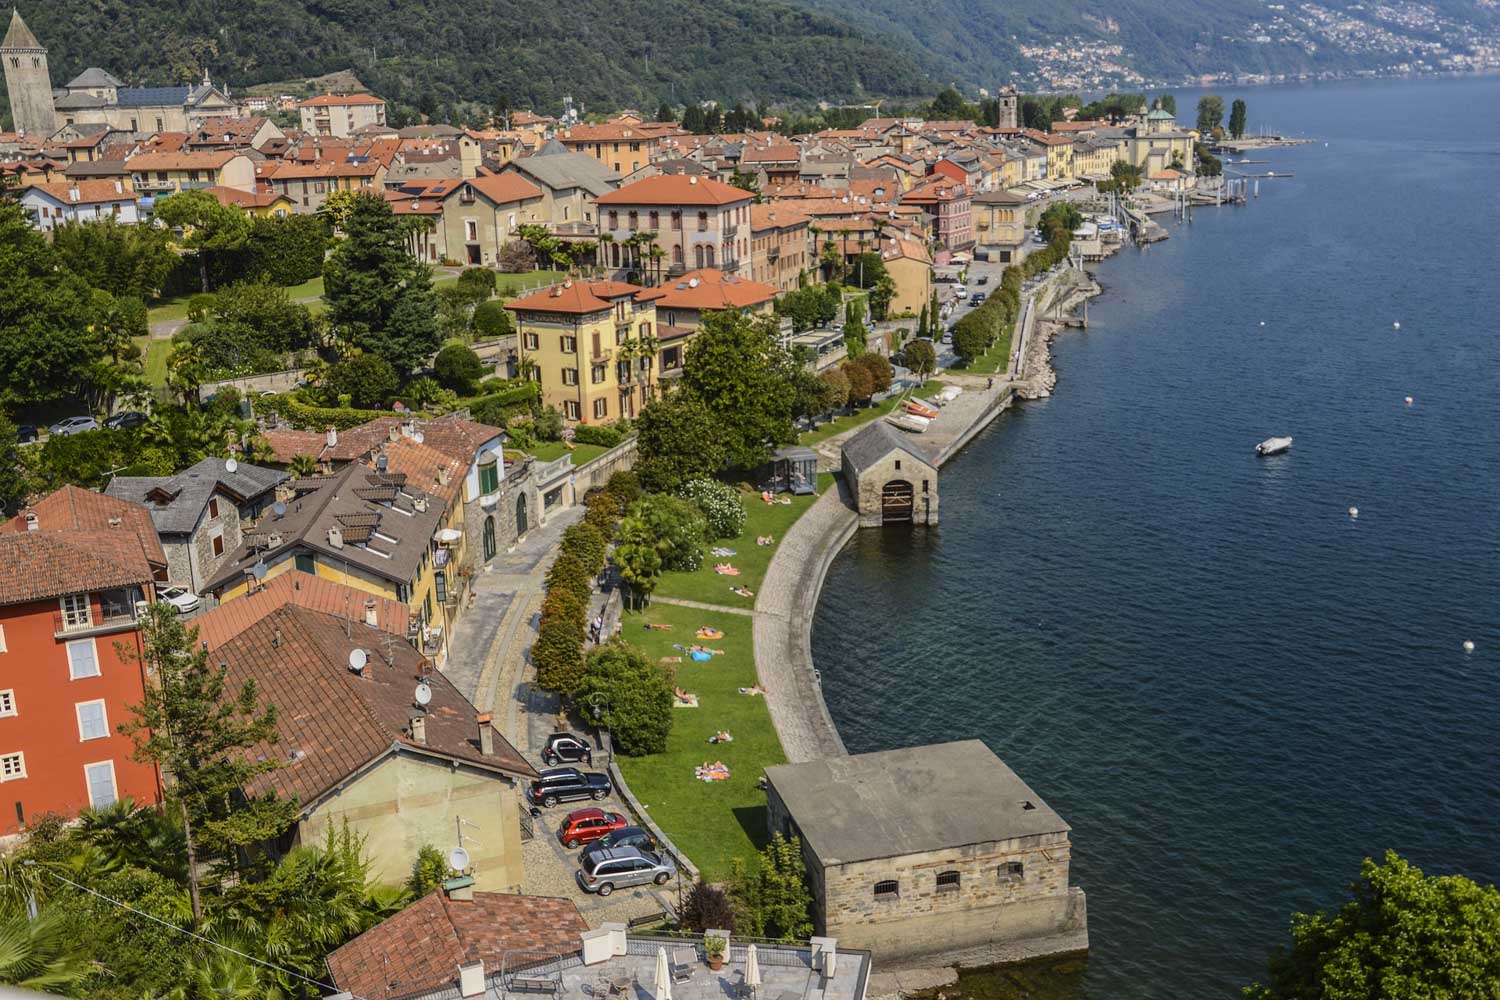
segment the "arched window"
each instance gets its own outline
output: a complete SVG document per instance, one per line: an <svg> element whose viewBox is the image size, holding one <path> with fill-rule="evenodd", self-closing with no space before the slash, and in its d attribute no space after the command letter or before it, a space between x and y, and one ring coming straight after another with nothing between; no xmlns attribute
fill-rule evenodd
<svg viewBox="0 0 1500 1000"><path fill-rule="evenodd" d="M672 264L681 266L684 262L683 248L680 246L674 246L672 250Z"/></svg>
<svg viewBox="0 0 1500 1000"><path fill-rule="evenodd" d="M495 525L493 516L487 516L483 526L482 540L483 544L483 558L486 562L496 555L496 546Z"/></svg>
<svg viewBox="0 0 1500 1000"><path fill-rule="evenodd" d="M706 266L711 268L715 266L715 250L712 244L706 247Z"/></svg>
<svg viewBox="0 0 1500 1000"><path fill-rule="evenodd" d="M936 880L936 887L938 891L956 891L960 888L961 880L961 874L956 869L937 873Z"/></svg>
<svg viewBox="0 0 1500 1000"><path fill-rule="evenodd" d="M899 882L896 880L883 880L875 884L874 889L874 896L876 900L894 900L899 898Z"/></svg>
<svg viewBox="0 0 1500 1000"><path fill-rule="evenodd" d="M702 244L695 246L694 250L695 268L701 269L704 265L704 252Z"/></svg>

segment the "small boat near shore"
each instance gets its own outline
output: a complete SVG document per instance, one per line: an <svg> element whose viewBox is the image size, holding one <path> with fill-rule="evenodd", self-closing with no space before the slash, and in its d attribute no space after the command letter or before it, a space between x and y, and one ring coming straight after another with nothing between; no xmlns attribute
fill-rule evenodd
<svg viewBox="0 0 1500 1000"><path fill-rule="evenodd" d="M897 411L887 416L888 422L900 429L916 433L922 433L926 431L931 423L930 419L905 411Z"/></svg>
<svg viewBox="0 0 1500 1000"><path fill-rule="evenodd" d="M939 415L939 411L933 407L914 399L908 399L902 402L901 407L905 412L929 419L934 419Z"/></svg>
<svg viewBox="0 0 1500 1000"><path fill-rule="evenodd" d="M1293 442L1293 437L1271 437L1255 446L1256 455L1264 457L1283 453L1289 450Z"/></svg>

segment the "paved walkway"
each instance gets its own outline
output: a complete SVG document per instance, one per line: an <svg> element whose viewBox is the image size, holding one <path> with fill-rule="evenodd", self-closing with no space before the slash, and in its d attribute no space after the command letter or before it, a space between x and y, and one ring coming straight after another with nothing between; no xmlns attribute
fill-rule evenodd
<svg viewBox="0 0 1500 1000"><path fill-rule="evenodd" d="M810 651L810 625L827 566L853 532L858 519L841 486L839 490L828 490L785 533L765 576L754 613L753 636L758 681L766 690L767 705L788 761L793 763L846 755L846 750L828 713Z"/></svg>
<svg viewBox="0 0 1500 1000"><path fill-rule="evenodd" d="M720 613L726 613L747 616L751 616L755 613L746 609L715 604L684 599L654 596L651 599L652 603L659 603L694 608L701 610Z"/></svg>

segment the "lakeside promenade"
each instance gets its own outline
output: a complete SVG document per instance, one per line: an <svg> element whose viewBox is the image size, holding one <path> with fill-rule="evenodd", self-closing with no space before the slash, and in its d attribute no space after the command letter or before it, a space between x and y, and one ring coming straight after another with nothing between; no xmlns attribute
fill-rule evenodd
<svg viewBox="0 0 1500 1000"><path fill-rule="evenodd" d="M811 651L811 629L822 587L832 561L854 535L859 519L841 477L786 533L769 566L754 608L754 649L758 679L765 688L768 708L788 762L796 763L848 754L829 713ZM1015 349L1008 376L993 378L944 372L942 378L965 389L956 400L944 407L924 434L911 436L911 444L932 457L934 466L946 463L1018 397L1033 398L1050 390L1053 376L1046 364L1048 335L1037 327L1056 301L1069 308L1083 300L1069 270L1045 282L1024 300ZM857 429L820 444L821 466L836 456L839 445ZM1083 295L1098 293L1091 281L1081 289Z"/></svg>

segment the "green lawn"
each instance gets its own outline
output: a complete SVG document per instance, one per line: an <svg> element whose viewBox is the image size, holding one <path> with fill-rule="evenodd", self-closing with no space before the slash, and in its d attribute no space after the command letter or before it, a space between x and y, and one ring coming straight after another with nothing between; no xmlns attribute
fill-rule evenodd
<svg viewBox="0 0 1500 1000"><path fill-rule="evenodd" d="M975 359L972 364L965 366L962 371L972 374L997 374L1008 369L1012 342L1013 324L997 340L986 353Z"/></svg>
<svg viewBox="0 0 1500 1000"><path fill-rule="evenodd" d="M133 338L134 343L143 351L145 374L148 383L155 387L164 386L166 382L168 358L172 350L172 341L147 337Z"/></svg>
<svg viewBox="0 0 1500 1000"><path fill-rule="evenodd" d="M497 275L497 293L503 299L513 298L542 286L556 283L566 277L564 272L555 270L545 271L540 270L526 273L501 273Z"/></svg>
<svg viewBox="0 0 1500 1000"><path fill-rule="evenodd" d="M746 493L741 497L747 512L744 530L739 538L713 542L710 547L723 547L735 550L736 556L716 557L705 553L703 565L697 571L665 573L654 592L662 596L751 609L755 599L744 597L731 591L731 586L740 586L758 593L776 546L758 546L754 541L759 536L770 535L780 544L786 531L818 497L812 496L794 496L790 505L763 503L758 493ZM715 574L713 567L718 562L727 562L742 571L737 577ZM819 476L819 493L833 488L834 478L830 472Z"/></svg>
<svg viewBox="0 0 1500 1000"><path fill-rule="evenodd" d="M766 838L765 796L756 783L766 767L786 761L763 697L738 694L738 689L758 683L752 648L752 619L748 616L708 612L656 602L643 611L625 614L622 636L657 663L664 657L682 656L684 662L673 665L677 686L698 696L699 708L674 708L674 723L666 752L646 757L617 759L632 792L671 839L699 867L706 882L726 879L733 858L750 858ZM693 777L696 766L717 761L727 764L732 775L727 781L703 782ZM687 646L696 643L726 652L707 661L695 662L672 644ZM697 640L693 634L704 625L723 631L723 639ZM722 728L735 738L728 744L709 745L708 738ZM644 629L647 623L673 625L671 632Z"/></svg>
<svg viewBox="0 0 1500 1000"><path fill-rule="evenodd" d="M148 304L148 322L152 323L186 319L188 303L192 293L162 299L152 300Z"/></svg>
<svg viewBox="0 0 1500 1000"><path fill-rule="evenodd" d="M587 444L575 444L572 450L567 449L562 440L553 442L539 442L527 451L540 462L547 462L555 460L566 454L572 454L574 467L580 466L610 450L602 446Z"/></svg>
<svg viewBox="0 0 1500 1000"><path fill-rule="evenodd" d="M324 291L323 277L320 275L300 284L286 287L285 291L291 299L295 300L322 296Z"/></svg>
<svg viewBox="0 0 1500 1000"><path fill-rule="evenodd" d="M859 427L891 412L895 407L900 397L896 396L883 401L877 405L857 410L852 414L841 416L815 430L803 433L800 437L800 443L805 446L813 446L837 434ZM929 398L942 389L944 383L930 378L925 384L917 388L913 394L917 398Z"/></svg>

